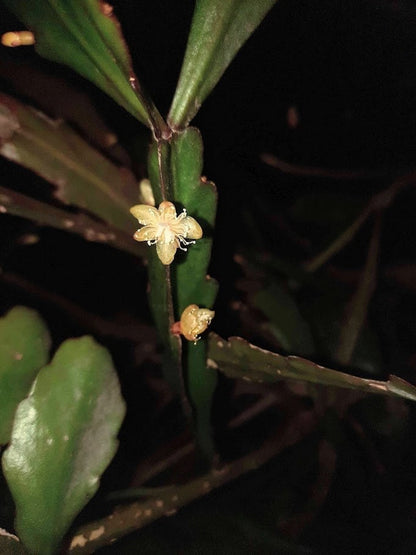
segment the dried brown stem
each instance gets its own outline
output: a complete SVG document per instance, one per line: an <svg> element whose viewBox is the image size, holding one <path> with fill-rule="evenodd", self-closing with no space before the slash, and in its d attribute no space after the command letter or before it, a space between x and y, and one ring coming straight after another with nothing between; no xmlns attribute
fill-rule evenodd
<svg viewBox="0 0 416 555"><path fill-rule="evenodd" d="M336 169L320 167L308 166L299 165L287 162L269 153L262 153L260 156L261 160L268 165L290 175L309 177L320 177L334 179L350 180L357 179L364 179L385 178L391 175L392 171L357 169Z"/></svg>
<svg viewBox="0 0 416 555"><path fill-rule="evenodd" d="M362 226L373 213L385 209L392 204L398 193L407 186L416 184L416 173L410 173L396 179L388 188L372 197L364 209L348 228L341 233L333 242L320 253L305 264L304 269L308 272L314 272L327 262L333 256L343 248L351 241Z"/></svg>
<svg viewBox="0 0 416 555"><path fill-rule="evenodd" d="M111 543L125 535L142 528L162 517L175 514L179 509L195 500L251 471L259 468L286 448L294 444L307 434L311 432L316 424L315 418L312 412L308 411L297 416L283 426L281 432L271 439L265 442L261 448L239 459L223 465L210 471L206 474L183 485L179 485L171 489L167 489L165 494L144 502L137 502L117 508L112 514L105 518L79 528L75 533L70 542L69 553L84 554L92 553L98 548Z"/></svg>
<svg viewBox="0 0 416 555"><path fill-rule="evenodd" d="M140 339L140 341L155 345L156 341L156 334L154 328L138 322L123 324L108 320L86 310L82 307L55 293L49 289L46 289L27 280L23 277L17 274L10 272L0 272L0 280L12 286L23 290L27 293L58 308L66 313L74 320L91 331L100 335L109 336L130 340L136 342Z"/></svg>

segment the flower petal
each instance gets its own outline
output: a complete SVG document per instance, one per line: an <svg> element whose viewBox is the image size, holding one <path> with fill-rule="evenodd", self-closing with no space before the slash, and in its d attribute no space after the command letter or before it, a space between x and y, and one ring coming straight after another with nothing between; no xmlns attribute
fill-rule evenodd
<svg viewBox="0 0 416 555"><path fill-rule="evenodd" d="M156 233L157 229L155 226L151 225L147 225L136 231L133 237L137 241L154 241L156 238Z"/></svg>
<svg viewBox="0 0 416 555"><path fill-rule="evenodd" d="M186 232L185 237L188 238L195 239L199 239L203 236L203 232L201 227L197 221L193 218L189 216L188 216L183 220L182 224L185 226Z"/></svg>
<svg viewBox="0 0 416 555"><path fill-rule="evenodd" d="M133 216L138 219L139 223L145 225L149 224L153 225L157 225L157 224L160 219L160 215L158 210L154 207L148 205L140 204L141 205L136 205L130 208L130 211Z"/></svg>
<svg viewBox="0 0 416 555"><path fill-rule="evenodd" d="M172 242L157 242L156 247L157 254L162 264L166 265L170 265L175 257L176 251L178 247L177 241Z"/></svg>
<svg viewBox="0 0 416 555"><path fill-rule="evenodd" d="M172 203L168 201L163 201L159 206L159 211L161 219L165 221L169 221L171 220L176 219L176 209L173 203Z"/></svg>

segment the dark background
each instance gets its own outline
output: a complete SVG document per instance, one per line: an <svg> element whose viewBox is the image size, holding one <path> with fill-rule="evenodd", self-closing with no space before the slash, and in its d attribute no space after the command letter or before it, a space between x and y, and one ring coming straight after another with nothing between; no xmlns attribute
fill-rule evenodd
<svg viewBox="0 0 416 555"><path fill-rule="evenodd" d="M238 55L193 122L201 130L205 147L205 174L218 185L219 209L211 274L222 283L214 329L225 335L240 333L243 327L229 305L241 295L235 288L242 271L233 261L235 253L257 250L298 263L323 247L328 230L319 219L296 227L290 217L291 206L306 194L327 193L364 200L389 185L394 177L415 169L416 139L416 3L408 1L346 0L280 0ZM353 410L364 413L365 435L359 440L352 430L328 418L317 432L254 475L184 510L179 516L157 523L114 549L113 553L334 553L411 553L416 551L416 535L414 410L410 406L402 423L379 438L385 409L372 400L363 409L361 404ZM105 318L132 319L150 323L145 293L146 279L144 268L131 257L53 230L37 228L33 223L1 214L0 266ZM141 2L122 0L113 3L133 58L135 69L163 114L167 113L180 69L194 3L190 0ZM140 457L149 452L175 428L175 417L164 418L162 432L151 427L157 395L137 371L136 348L129 340L99 338L112 350L129 406L120 453L104 481L109 489L128 485L128 478ZM401 289L381 278L371 314L381 342L383 366L379 379L394 371L414 383L416 363L414 314L416 307L414 282ZM128 149L138 171L142 173L147 136L126 113L86 81L67 70L38 59L32 49L0 50L3 59L32 63L43 70L60 75L89 93L97 108ZM275 529L281 513L295 514L308 497L318 467L316 449L323 437L331 437L339 458L330 493L310 524L296 536L276 536ZM385 218L381 260L382 268L398 264L414 264L414 188L401 194ZM89 327L23 287L2 283L0 301L3 312L18 302L38 308L49 324L56 346L67 337L92 332ZM327 168L377 171L378 178L348 181L290 176L266 165L259 156L265 151L294 164ZM0 159L1 184L47 200L51 188L29 172ZM335 262L342 269L361 268L369 235L366 228ZM23 28L12 16L1 9L0 32ZM288 108L295 106L300 118L297 128L290 128L287 120ZM385 470L377 474L370 455L375 448ZM39 239L34 245L21 246L21 238L34 233ZM305 243L289 240L288 229L309 240ZM4 91L13 92L11 82L3 75ZM232 387L224 383L225 399Z"/></svg>

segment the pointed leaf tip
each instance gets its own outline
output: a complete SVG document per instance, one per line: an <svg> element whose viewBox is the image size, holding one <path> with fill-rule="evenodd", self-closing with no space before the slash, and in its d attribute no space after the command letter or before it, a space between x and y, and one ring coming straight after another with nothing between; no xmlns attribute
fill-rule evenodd
<svg viewBox="0 0 416 555"><path fill-rule="evenodd" d="M195 8L185 56L176 90L168 118L169 124L175 129L184 128L195 115L206 98L215 86L228 66L239 50L258 26L277 0L197 0Z"/></svg>

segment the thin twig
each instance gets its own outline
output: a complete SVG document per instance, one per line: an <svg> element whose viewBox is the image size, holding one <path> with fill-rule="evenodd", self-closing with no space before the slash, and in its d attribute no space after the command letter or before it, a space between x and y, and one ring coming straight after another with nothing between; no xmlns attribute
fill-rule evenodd
<svg viewBox="0 0 416 555"><path fill-rule="evenodd" d="M164 516L170 516L176 513L179 509L195 500L251 471L259 468L288 447L294 444L316 427L316 419L310 410L299 415L283 427L281 433L264 443L260 449L237 460L214 469L206 474L183 485L179 485L168 493L144 502L137 502L118 508L109 516L80 528L76 531L70 543L69 552L76 554L89 554L101 547L110 544L125 535L142 528Z"/></svg>
<svg viewBox="0 0 416 555"><path fill-rule="evenodd" d="M264 163L285 173L292 175L308 177L320 177L324 178L348 180L361 179L385 178L391 176L392 172L391 170L376 170L354 169L336 169L320 167L308 166L299 165L287 162L278 158L274 155L269 153L260 153L260 158Z"/></svg>
<svg viewBox="0 0 416 555"><path fill-rule="evenodd" d="M357 289L352 298L349 304L344 322L340 333L339 342L335 356L335 360L345 366L350 364L360 333L365 323L367 316L369 304L376 286L377 271L380 242L382 217L382 213L380 210L376 215L371 240L369 246L367 258L364 270Z"/></svg>
<svg viewBox="0 0 416 555"><path fill-rule="evenodd" d="M117 338L126 339L136 342L140 339L142 343L156 344L156 334L154 328L138 322L123 324L108 320L86 310L82 307L50 290L44 288L29 281L16 273L0 271L0 280L9 285L23 290L27 293L62 310L78 323L84 327L99 335L117 337Z"/></svg>
<svg viewBox="0 0 416 555"><path fill-rule="evenodd" d="M314 272L322 266L331 258L349 243L355 236L358 231L362 226L372 212L371 202L353 222L350 226L346 229L325 249L304 265L304 270L310 273Z"/></svg>
<svg viewBox="0 0 416 555"><path fill-rule="evenodd" d="M416 181L416 174L413 172L396 179L388 188L372 197L364 209L348 228L341 233L330 245L304 265L304 270L311 273L317 270L349 243L354 238L356 234L371 214L385 209L392 204L398 193L405 187L409 185L414 185Z"/></svg>

